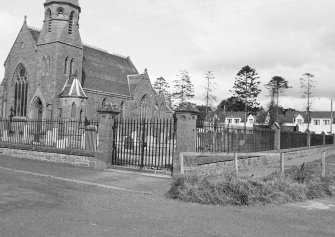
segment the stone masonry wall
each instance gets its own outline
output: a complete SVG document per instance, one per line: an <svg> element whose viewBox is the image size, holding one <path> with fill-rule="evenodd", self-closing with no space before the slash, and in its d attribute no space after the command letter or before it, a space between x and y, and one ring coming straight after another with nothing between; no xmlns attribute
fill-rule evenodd
<svg viewBox="0 0 335 237"><path fill-rule="evenodd" d="M56 153L45 152L25 150L16 149L8 148L0 148L0 152L4 155L7 155L11 157L25 159L42 161L47 162L72 165L82 167L97 169L103 169L107 168L106 163L100 160L95 157L86 156L72 155Z"/></svg>
<svg viewBox="0 0 335 237"><path fill-rule="evenodd" d="M280 153L283 153L285 161L299 159L299 158L307 161L311 158L318 159L322 159L322 153L326 152L326 156L335 155L335 146L320 146L315 148L305 149L293 149L281 150L280 152L272 153L267 152L261 153L254 153L240 155L238 162L238 166L240 171L247 170L253 167L265 167L271 164L280 163ZM233 154L203 154L199 155L194 153L189 155L186 152L183 158L183 162L184 174L188 175L191 174L206 174L225 173L234 171L235 167Z"/></svg>

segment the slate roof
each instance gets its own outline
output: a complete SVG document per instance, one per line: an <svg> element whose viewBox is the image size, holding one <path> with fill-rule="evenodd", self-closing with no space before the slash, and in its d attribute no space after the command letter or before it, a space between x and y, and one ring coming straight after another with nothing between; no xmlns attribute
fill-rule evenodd
<svg viewBox="0 0 335 237"><path fill-rule="evenodd" d="M28 27L29 30L32 36L33 40L37 43L38 40L41 32L39 30Z"/></svg>
<svg viewBox="0 0 335 237"><path fill-rule="evenodd" d="M128 76L129 84L130 91L131 95L134 95L135 90L140 83L143 78L143 74L139 74L137 75L130 75Z"/></svg>
<svg viewBox="0 0 335 237"><path fill-rule="evenodd" d="M124 57L117 55L111 54L95 48L85 45L83 48L83 63L82 84L83 88L95 90L109 93L122 95L127 96L131 96L138 84L141 80L145 74L138 74L137 70L131 61L129 57ZM37 43L40 33L40 31L29 27L29 30L35 42ZM131 83L128 83L128 75L129 79L133 79Z"/></svg>
<svg viewBox="0 0 335 237"><path fill-rule="evenodd" d="M292 123L294 122L294 118L300 114L302 117L303 115L304 120L307 121L307 112L305 111L287 111L285 115L284 120L285 122ZM313 118L318 119L316 118L322 119L331 118L331 112L329 111L310 111L310 116L313 120ZM333 116L334 118L334 114L333 112Z"/></svg>
<svg viewBox="0 0 335 237"><path fill-rule="evenodd" d="M82 84L84 88L86 88L105 92L122 95L131 96L128 82L128 75L138 74L137 70L129 59L121 56L111 54L88 46L84 46L84 50Z"/></svg>
<svg viewBox="0 0 335 237"><path fill-rule="evenodd" d="M241 118L243 117L244 119L244 112L240 111L234 112L236 111L232 111L230 112L226 112L225 116L223 117L228 118Z"/></svg>

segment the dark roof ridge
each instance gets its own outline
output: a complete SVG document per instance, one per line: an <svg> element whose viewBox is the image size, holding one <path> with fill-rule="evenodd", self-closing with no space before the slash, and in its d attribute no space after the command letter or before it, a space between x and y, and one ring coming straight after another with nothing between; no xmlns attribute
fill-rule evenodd
<svg viewBox="0 0 335 237"><path fill-rule="evenodd" d="M94 46L84 43L83 42L83 46L87 47L88 48L96 50L101 52L106 53L110 55L119 57L125 59L129 59L129 56L125 56L120 54L115 53L111 53L107 51L109 50L102 49L98 47Z"/></svg>

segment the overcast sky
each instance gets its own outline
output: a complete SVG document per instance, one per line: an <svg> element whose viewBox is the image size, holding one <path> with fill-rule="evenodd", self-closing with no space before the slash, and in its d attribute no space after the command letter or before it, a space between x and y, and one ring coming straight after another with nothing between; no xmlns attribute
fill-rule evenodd
<svg viewBox="0 0 335 237"><path fill-rule="evenodd" d="M301 110L306 108L306 100L301 98L300 79L301 75L307 72L315 75L316 85L312 110L330 110L330 99L335 97L335 0L168 0L79 0L82 11L80 18L80 30L83 43L102 48L110 52L129 56L140 73L147 67L152 82L158 77L164 76L171 83L181 69L185 69L190 72L191 78L195 86L196 102L201 105L204 92L203 73L212 69L216 77L217 86L215 92L219 102L232 95L229 92L233 85L236 73L244 66L248 65L255 68L259 74L263 91L259 98L264 107L269 101L263 85L276 75L285 77L292 87L279 101L281 105ZM0 26L1 30L0 45L0 61L4 62L23 22L24 15L28 16L28 25L41 28L44 14L43 0L0 0ZM3 79L5 68L1 67L0 74Z"/></svg>

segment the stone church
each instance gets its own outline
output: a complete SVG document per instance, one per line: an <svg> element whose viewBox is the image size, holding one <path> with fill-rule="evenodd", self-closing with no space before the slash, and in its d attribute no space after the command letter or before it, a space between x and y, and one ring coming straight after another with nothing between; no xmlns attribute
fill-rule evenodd
<svg viewBox="0 0 335 237"><path fill-rule="evenodd" d="M121 110L120 117L125 118L170 118L173 113L166 103L164 96L153 89L147 70L140 74L129 57L117 55L83 44L81 38L79 30L79 17L81 10L78 0L47 0L44 4L44 18L42 30L38 30L28 26L26 18L5 62L5 75L1 85L1 118L13 117L23 119L29 118L34 119L76 119L81 120L86 119L97 119L97 111L109 105L117 106Z"/></svg>

